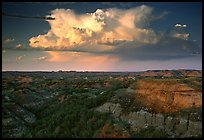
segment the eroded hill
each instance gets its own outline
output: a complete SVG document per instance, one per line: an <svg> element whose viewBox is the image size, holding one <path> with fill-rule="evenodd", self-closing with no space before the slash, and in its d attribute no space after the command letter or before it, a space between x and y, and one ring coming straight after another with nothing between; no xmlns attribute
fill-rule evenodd
<svg viewBox="0 0 204 140"><path fill-rule="evenodd" d="M2 72L2 129L3 137L7 138L26 137L44 137L49 138L70 137L74 138L81 137L97 137L101 138L108 137L120 138L137 137L202 137L202 71L188 70L165 70L160 71L156 71L116 73L106 72L77 72L73 71L69 72Z"/></svg>

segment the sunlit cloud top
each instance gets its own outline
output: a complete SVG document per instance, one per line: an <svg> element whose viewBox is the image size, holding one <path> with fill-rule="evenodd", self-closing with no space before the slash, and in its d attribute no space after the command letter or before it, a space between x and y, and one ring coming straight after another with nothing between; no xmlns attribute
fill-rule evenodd
<svg viewBox="0 0 204 140"><path fill-rule="evenodd" d="M93 13L80 14L76 14L73 10L67 9L56 9L52 11L52 16L57 20L48 21L51 27L51 29L47 34L34 37L30 39L30 46L34 48L44 48L65 49L69 49L77 47L84 45L95 45L99 43L111 43L115 41L122 40L131 41L135 40L142 43L154 43L157 41L157 37L154 31L150 29L146 28L151 20L153 20L152 12L153 8L143 5L138 7L125 10L113 8L114 9L98 9Z"/></svg>
<svg viewBox="0 0 204 140"><path fill-rule="evenodd" d="M171 33L158 32L149 27L152 21L159 20L164 17L168 15L165 11L157 15L153 14L154 8L146 5L142 5L137 7L126 9L111 8L107 9L96 9L96 11L92 13L78 14L74 11L70 9L56 9L51 12L51 17L55 17L55 20L46 21L50 24L51 29L45 34L39 35L35 37L30 38L30 47L35 48L49 50L63 50L80 51L92 53L101 53L112 54L121 58L122 59L128 58L129 60L142 59L148 60L157 59L163 60L168 59L174 59L180 57L187 57L191 56L196 53L201 53L201 50L195 42L189 41L190 34L182 29L188 26L185 24L175 24L176 29L172 27Z"/></svg>

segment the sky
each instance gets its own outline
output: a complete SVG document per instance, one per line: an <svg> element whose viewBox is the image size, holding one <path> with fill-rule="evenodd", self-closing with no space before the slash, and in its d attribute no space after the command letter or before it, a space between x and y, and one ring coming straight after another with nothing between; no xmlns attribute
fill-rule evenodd
<svg viewBox="0 0 204 140"><path fill-rule="evenodd" d="M56 71L60 70L67 71L137 71L169 69L202 69L202 2L2 2L2 13L11 14L19 16L26 16L30 18L23 18L2 15L2 71ZM31 18L32 17L49 17L55 18L53 20Z"/></svg>

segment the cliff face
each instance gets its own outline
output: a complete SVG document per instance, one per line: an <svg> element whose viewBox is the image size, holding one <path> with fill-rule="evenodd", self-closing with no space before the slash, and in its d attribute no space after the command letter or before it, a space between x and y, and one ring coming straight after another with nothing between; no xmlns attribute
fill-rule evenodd
<svg viewBox="0 0 204 140"><path fill-rule="evenodd" d="M201 110L202 104L202 91L201 91L190 86L175 79L151 79L146 79L138 80L136 86L135 90L129 88L125 89L117 90L116 95L103 105L96 108L96 111L110 113L117 119L127 122L130 124L132 131L138 132L150 126L156 127L156 129L161 130L170 137L190 137L195 136L202 135L202 125L201 112L200 114L196 111Z"/></svg>
<svg viewBox="0 0 204 140"><path fill-rule="evenodd" d="M202 135L202 122L200 121L193 121L186 119L182 117L175 117L167 116L160 114L156 114L150 113L147 111L142 110L135 112L130 112L127 114L122 113L122 109L121 105L117 103L117 104L107 102L101 106L97 108L96 107L96 111L107 113L112 113L112 114L115 118L129 123L131 127L132 131L136 131L137 132L149 126L153 126L163 131L170 137L188 137Z"/></svg>
<svg viewBox="0 0 204 140"><path fill-rule="evenodd" d="M153 108L156 112L160 113L165 112L163 113L171 112L175 112L181 109L183 109L193 107L201 107L202 105L202 92L194 89L186 84L182 83L180 83L176 80L170 79L164 80L154 79L148 80L150 79L139 80L137 87L137 91L136 89L137 94L135 94L135 98L140 98L140 100L142 100L144 106L148 108Z"/></svg>
<svg viewBox="0 0 204 140"><path fill-rule="evenodd" d="M153 126L157 128L158 129L164 130L169 136L174 137L186 137L195 136L200 134L201 136L202 132L202 122L198 121L190 121L181 117L171 117L169 116L167 117L161 114L152 114L146 111L142 110L135 112L131 112L126 116L121 116L121 119L129 122L130 123L132 128L135 129L139 130L143 128L145 128L149 126Z"/></svg>

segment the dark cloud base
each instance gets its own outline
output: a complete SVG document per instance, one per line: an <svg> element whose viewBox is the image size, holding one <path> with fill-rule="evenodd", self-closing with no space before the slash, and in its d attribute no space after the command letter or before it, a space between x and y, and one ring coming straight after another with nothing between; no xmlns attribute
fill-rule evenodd
<svg viewBox="0 0 204 140"><path fill-rule="evenodd" d="M134 41L125 43L122 45L117 46L117 49L113 52L112 53L119 56L120 57L125 60L166 60L183 58L199 56L201 53L202 55L202 50L195 42L171 37L162 37L157 43L153 45L149 45L141 46L137 47L138 43Z"/></svg>

